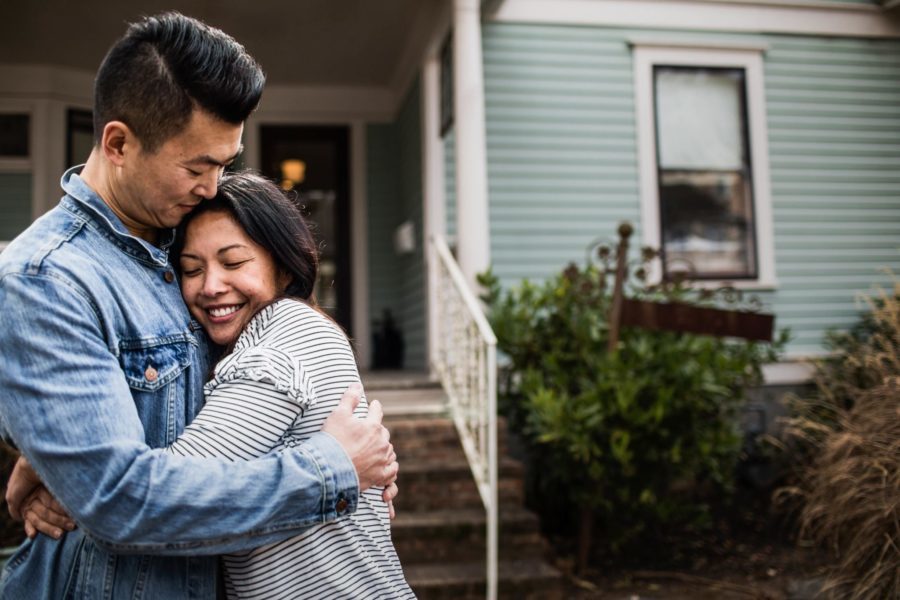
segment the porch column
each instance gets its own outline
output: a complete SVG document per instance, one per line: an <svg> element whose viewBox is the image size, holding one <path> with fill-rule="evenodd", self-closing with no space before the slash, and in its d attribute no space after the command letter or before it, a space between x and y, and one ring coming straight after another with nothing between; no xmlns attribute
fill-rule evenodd
<svg viewBox="0 0 900 600"><path fill-rule="evenodd" d="M484 86L482 62L482 44L480 23L481 13L480 0L453 0L453 37L454 126L456 158L456 210L457 226L456 233L457 261L472 290L478 291L475 274L485 271L490 266L490 241L487 172Z"/></svg>

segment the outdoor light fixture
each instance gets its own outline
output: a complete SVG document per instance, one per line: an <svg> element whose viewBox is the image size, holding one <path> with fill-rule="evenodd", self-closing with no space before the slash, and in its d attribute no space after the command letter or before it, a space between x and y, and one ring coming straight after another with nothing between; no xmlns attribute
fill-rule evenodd
<svg viewBox="0 0 900 600"><path fill-rule="evenodd" d="M306 163L298 159L288 159L282 161L280 164L282 178L281 187L285 190L290 190L297 185L303 182L305 178Z"/></svg>

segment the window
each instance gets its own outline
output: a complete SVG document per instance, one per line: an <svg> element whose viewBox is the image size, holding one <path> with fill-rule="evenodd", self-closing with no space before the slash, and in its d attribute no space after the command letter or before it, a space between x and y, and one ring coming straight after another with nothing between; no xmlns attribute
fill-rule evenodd
<svg viewBox="0 0 900 600"><path fill-rule="evenodd" d="M32 211L31 201L32 195L32 181L30 155L30 115L21 113L0 113L0 252L17 235L31 223Z"/></svg>
<svg viewBox="0 0 900 600"><path fill-rule="evenodd" d="M67 112L66 168L85 163L93 147L93 131L92 112L88 110L70 108Z"/></svg>
<svg viewBox="0 0 900 600"><path fill-rule="evenodd" d="M643 242L662 250L663 262L655 278L670 278L677 272L686 272L691 279L718 284L725 281L741 287L769 287L775 284L766 134L765 129L761 49L699 49L634 44L641 180Z"/></svg>
<svg viewBox="0 0 900 600"><path fill-rule="evenodd" d="M29 155L29 114L0 114L0 157L7 158L27 158Z"/></svg>
<svg viewBox="0 0 900 600"><path fill-rule="evenodd" d="M453 36L451 31L443 42L440 52L440 134L442 138L452 126L454 121L454 100L453 96L454 92L453 79Z"/></svg>

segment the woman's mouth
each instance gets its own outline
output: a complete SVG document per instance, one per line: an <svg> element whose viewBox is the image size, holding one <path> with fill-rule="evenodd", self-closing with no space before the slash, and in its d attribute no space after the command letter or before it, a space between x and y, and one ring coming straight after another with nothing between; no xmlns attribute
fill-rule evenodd
<svg viewBox="0 0 900 600"><path fill-rule="evenodd" d="M209 307L205 309L206 312L211 318L215 322L226 320L243 306L243 304L235 304L231 305Z"/></svg>

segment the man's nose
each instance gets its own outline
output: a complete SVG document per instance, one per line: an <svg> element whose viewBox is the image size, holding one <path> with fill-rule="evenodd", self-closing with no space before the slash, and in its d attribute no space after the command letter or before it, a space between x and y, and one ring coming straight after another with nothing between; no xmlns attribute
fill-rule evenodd
<svg viewBox="0 0 900 600"><path fill-rule="evenodd" d="M217 192L217 187L221 173L220 169L212 169L209 173L205 175L203 181L199 183L195 191L196 195L208 200L214 198Z"/></svg>

